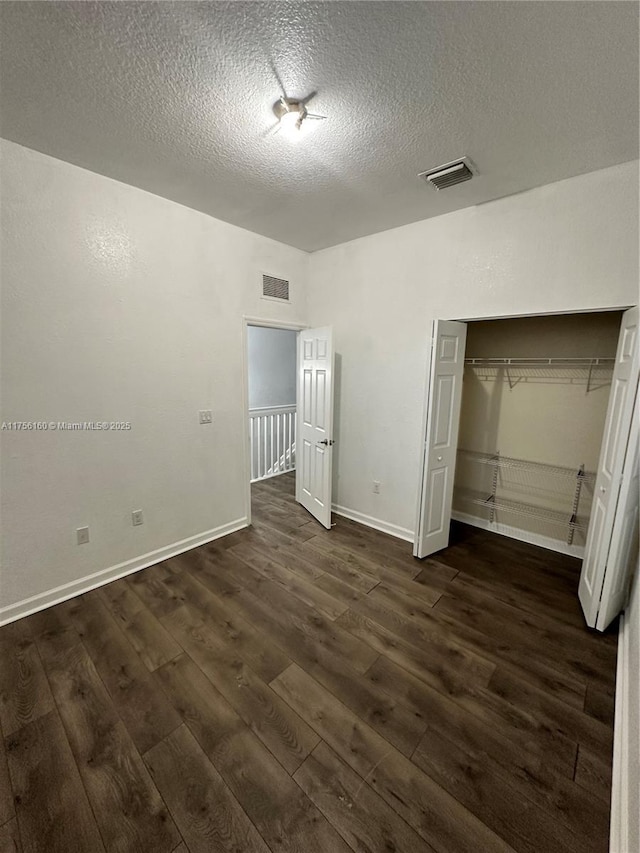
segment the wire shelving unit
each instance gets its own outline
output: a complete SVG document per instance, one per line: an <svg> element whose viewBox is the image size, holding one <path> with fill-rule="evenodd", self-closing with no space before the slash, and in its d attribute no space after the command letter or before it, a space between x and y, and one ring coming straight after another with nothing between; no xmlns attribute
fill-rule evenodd
<svg viewBox="0 0 640 853"><path fill-rule="evenodd" d="M491 489L486 491L463 488L456 488L457 499L463 503L484 507L489 513L489 521L495 521L497 512L519 515L538 520L564 530L567 544L572 545L576 530L585 530L585 524L579 520L580 503L584 484L595 484L596 472L586 471L583 464L580 468L561 466L504 456L498 453L485 453L461 449L457 452L459 459L489 467L491 471ZM527 484L526 488L529 493L537 492L555 497L555 502L566 503L566 510L514 499L505 494L498 474L502 471L533 473L543 484L538 486Z"/></svg>

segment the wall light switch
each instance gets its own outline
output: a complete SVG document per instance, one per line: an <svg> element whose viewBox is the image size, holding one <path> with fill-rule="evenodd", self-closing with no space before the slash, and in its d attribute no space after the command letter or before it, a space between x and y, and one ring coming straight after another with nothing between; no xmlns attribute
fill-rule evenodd
<svg viewBox="0 0 640 853"><path fill-rule="evenodd" d="M81 527L83 528L78 528L76 532L77 536L77 545L85 544L89 542L89 527Z"/></svg>
<svg viewBox="0 0 640 853"><path fill-rule="evenodd" d="M138 526L144 524L143 514L142 510L132 511L132 522L133 526Z"/></svg>
<svg viewBox="0 0 640 853"><path fill-rule="evenodd" d="M201 410L199 413L199 424L212 424L212 410Z"/></svg>

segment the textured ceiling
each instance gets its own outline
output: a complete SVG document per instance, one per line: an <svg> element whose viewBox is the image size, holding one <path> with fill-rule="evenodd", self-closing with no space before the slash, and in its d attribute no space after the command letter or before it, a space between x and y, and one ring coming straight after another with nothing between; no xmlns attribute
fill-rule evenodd
<svg viewBox="0 0 640 853"><path fill-rule="evenodd" d="M11 140L196 208L219 218L309 251L638 157L638 4L623 2L254 2L1 2L0 133ZM279 77L290 97L318 91L309 108L329 118L313 125L297 144L269 131L275 120L270 108L279 95ZM473 180L439 194L417 178L417 172L467 154L480 172Z"/></svg>

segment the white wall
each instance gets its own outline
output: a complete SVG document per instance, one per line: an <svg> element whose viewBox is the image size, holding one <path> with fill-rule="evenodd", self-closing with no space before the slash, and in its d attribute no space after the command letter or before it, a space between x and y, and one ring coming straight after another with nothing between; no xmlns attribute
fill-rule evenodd
<svg viewBox="0 0 640 853"><path fill-rule="evenodd" d="M2 145L2 421L131 421L129 432L2 432L2 561L0 619L6 619L81 588L85 577L131 561L119 570L136 567L173 543L194 544L221 529L243 523L245 516L242 314L292 322L305 322L307 255L166 200L5 141ZM281 305L260 299L261 270L292 280L292 305ZM90 544L75 545L75 529L90 526ZM198 425L199 409L213 409L213 425ZM132 528L131 511L143 509L145 525Z"/></svg>
<svg viewBox="0 0 640 853"><path fill-rule="evenodd" d="M630 603L622 618L623 622L619 640L617 673L611 823L610 853L628 853L640 850L640 564L636 571L632 589Z"/></svg>
<svg viewBox="0 0 640 853"><path fill-rule="evenodd" d="M249 326L247 332L249 409L253 408L296 405L296 360L297 332L292 330L253 326Z"/></svg>
<svg viewBox="0 0 640 853"><path fill-rule="evenodd" d="M414 527L427 359L432 321L436 318L461 319L618 307L638 303L638 162L634 162L563 181L507 198L354 241L313 254L310 259L309 320L312 325L333 324L340 368L334 502L365 517L379 519L388 530L411 535ZM371 493L374 478L382 482L380 495Z"/></svg>

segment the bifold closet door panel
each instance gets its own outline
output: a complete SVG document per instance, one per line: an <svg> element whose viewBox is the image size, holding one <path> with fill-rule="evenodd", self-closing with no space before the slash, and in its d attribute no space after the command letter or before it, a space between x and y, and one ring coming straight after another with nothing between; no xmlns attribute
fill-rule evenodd
<svg viewBox="0 0 640 853"><path fill-rule="evenodd" d="M640 370L640 356L638 348L638 307L625 311L621 329L602 446L596 480L594 502L587 540L579 587L579 596L587 624L595 628L599 610L603 607L608 610L607 602L601 600L607 572L620 572L624 569L619 559L614 565L609 556L618 552L617 542L613 542L614 528L621 536L621 528L615 525L625 460L631 456L627 453L634 418L637 414L635 408Z"/></svg>
<svg viewBox="0 0 640 853"><path fill-rule="evenodd" d="M414 545L414 555L421 558L447 547L449 538L458 438L467 327L465 323L436 320L433 327L432 350L425 420L425 440L421 484L421 496L416 527L417 533Z"/></svg>

